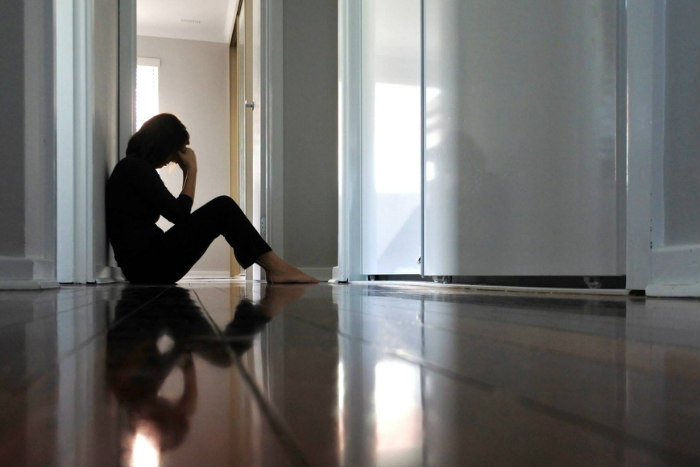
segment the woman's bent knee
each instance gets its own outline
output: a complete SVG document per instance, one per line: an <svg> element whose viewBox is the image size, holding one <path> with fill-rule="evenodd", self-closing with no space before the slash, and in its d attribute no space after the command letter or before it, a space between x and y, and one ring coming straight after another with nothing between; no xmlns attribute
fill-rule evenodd
<svg viewBox="0 0 700 467"><path fill-rule="evenodd" d="M217 211L229 209L234 206L237 207L237 206L234 200L228 196L223 195L215 198L204 204L200 209L205 208L208 210L217 210Z"/></svg>
<svg viewBox="0 0 700 467"><path fill-rule="evenodd" d="M237 203L229 196L223 195L215 198L210 202L215 204L229 207L233 207L238 208L238 207Z"/></svg>
<svg viewBox="0 0 700 467"><path fill-rule="evenodd" d="M205 204L202 208L206 208L207 211L212 210L216 212L219 215L225 216L228 215L242 214L241 210L237 203L230 197L225 195L217 197Z"/></svg>

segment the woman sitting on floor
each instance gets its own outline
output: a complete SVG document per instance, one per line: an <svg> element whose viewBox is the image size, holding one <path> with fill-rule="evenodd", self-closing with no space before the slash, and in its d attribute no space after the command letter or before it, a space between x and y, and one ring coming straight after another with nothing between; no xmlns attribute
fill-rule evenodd
<svg viewBox="0 0 700 467"><path fill-rule="evenodd" d="M159 114L146 122L129 140L126 157L116 165L107 183L106 202L107 231L118 263L127 279L134 283L173 283L182 278L204 253L215 238L222 234L233 250L236 259L244 269L257 263L265 270L267 281L277 283L314 283L318 281L283 260L273 252L235 202L229 196L219 196L191 213L195 190L197 171L197 159L194 151L189 147L189 135L185 127L173 114ZM171 163L176 162L183 172L183 188L177 199L170 193L155 170ZM175 225L165 232L155 224L161 215Z"/></svg>

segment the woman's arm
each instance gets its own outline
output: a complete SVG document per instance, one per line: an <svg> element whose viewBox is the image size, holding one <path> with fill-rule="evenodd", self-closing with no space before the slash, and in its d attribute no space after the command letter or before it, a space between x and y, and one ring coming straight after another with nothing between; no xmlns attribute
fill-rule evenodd
<svg viewBox="0 0 700 467"><path fill-rule="evenodd" d="M120 175L129 181L129 185L134 190L137 200L133 199L133 203L143 204L148 209L154 209L158 213L174 224L184 221L188 218L192 205L192 196L194 192L193 182L195 178L194 173L190 182L190 194L183 194L176 199L166 187L163 181L152 165L146 161L134 156L129 156L119 164L125 164L126 173Z"/></svg>
<svg viewBox="0 0 700 467"><path fill-rule="evenodd" d="M182 170L183 172L183 185L181 193L188 196L193 200L194 199L196 184L197 170L196 153L190 148L184 148L182 151L178 152L178 156L176 161Z"/></svg>

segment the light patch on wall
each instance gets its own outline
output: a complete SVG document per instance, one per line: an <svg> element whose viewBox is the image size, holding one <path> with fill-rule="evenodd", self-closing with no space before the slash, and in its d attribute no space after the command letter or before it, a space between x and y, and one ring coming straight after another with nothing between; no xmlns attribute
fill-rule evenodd
<svg viewBox="0 0 700 467"><path fill-rule="evenodd" d="M375 189L377 193L413 193L420 189L421 124L420 119L420 86L386 83L376 83L375 88L375 98L374 161L375 165L374 176Z"/></svg>
<svg viewBox="0 0 700 467"><path fill-rule="evenodd" d="M433 111L439 106L440 90L434 87L427 87L425 93L425 147L426 150L434 149L442 142L442 136L440 130L440 125L439 116Z"/></svg>

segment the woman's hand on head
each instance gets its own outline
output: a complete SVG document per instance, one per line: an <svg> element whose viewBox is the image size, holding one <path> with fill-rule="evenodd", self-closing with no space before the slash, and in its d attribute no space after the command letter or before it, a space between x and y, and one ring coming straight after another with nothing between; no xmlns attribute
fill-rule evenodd
<svg viewBox="0 0 700 467"><path fill-rule="evenodd" d="M176 156L176 161L183 171L192 171L197 169L197 165L196 154L190 147L185 147L179 151Z"/></svg>

